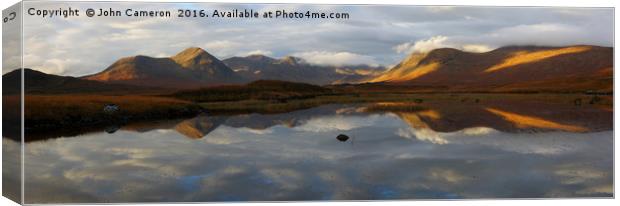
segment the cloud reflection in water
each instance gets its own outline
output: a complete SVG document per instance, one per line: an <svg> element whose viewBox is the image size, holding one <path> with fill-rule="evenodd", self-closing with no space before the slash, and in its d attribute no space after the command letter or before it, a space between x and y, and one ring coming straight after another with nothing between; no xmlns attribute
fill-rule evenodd
<svg viewBox="0 0 620 206"><path fill-rule="evenodd" d="M349 200L437 198L612 197L612 171L613 131L574 133L562 131L549 131L533 133L507 132L490 127L470 127L452 131L435 131L429 121L440 121L446 114L439 112L428 112L421 116L411 113L364 113L357 109L346 110L346 106L329 105L290 114L270 115L239 115L216 120L216 124L199 122L208 132L201 138L186 138L173 127L145 130L120 130L112 134L92 133L77 137L52 139L27 143L26 149L26 203L75 202L231 201L260 200L321 200L326 199ZM341 142L335 138L340 132L352 137L351 141ZM187 130L194 136L200 131Z"/></svg>

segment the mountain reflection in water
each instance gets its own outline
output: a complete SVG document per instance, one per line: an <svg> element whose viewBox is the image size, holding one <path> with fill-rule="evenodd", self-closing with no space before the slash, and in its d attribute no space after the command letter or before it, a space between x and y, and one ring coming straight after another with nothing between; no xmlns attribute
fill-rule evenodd
<svg viewBox="0 0 620 206"><path fill-rule="evenodd" d="M429 105L379 103L352 105L328 105L280 114L249 114L226 116L203 115L190 119L125 125L113 133L99 132L86 133L75 137L55 138L27 143L25 155L26 167L25 185L26 203L80 202L226 201L315 200L356 200L442 198L528 198L551 197L612 197L613 179L613 112L608 109L549 104L523 105L504 104L492 105L465 104L461 105ZM340 134L351 136L350 140L342 142L335 138ZM5 149L19 145L10 141L3 141Z"/></svg>

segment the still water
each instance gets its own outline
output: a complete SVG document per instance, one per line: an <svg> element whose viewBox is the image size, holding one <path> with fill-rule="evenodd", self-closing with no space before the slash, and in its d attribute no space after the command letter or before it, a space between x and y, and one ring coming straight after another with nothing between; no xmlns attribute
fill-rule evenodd
<svg viewBox="0 0 620 206"><path fill-rule="evenodd" d="M281 114L203 115L190 119L134 124L67 137L58 137L28 142L25 147L25 203L82 202L136 202L170 201L177 202L215 201L335 200L492 198L613 197L613 109L592 106L507 104L459 106L437 104L422 109L396 103L376 103L348 105L328 105ZM7 150L18 144L8 141L2 141ZM345 142L335 138L340 134L350 136Z"/></svg>

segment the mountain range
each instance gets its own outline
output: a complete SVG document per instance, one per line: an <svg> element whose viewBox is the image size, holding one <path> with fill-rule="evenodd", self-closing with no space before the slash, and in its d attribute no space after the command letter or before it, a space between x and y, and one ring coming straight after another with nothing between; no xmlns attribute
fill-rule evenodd
<svg viewBox="0 0 620 206"><path fill-rule="evenodd" d="M225 84L234 84L243 82L242 78L233 71L217 58L200 48L192 47L184 50L174 56L167 58L155 58L141 55L122 58L118 60L101 72L94 74L82 77L82 79L91 80L102 82L144 86L152 86L168 88L192 88Z"/></svg>
<svg viewBox="0 0 620 206"><path fill-rule="evenodd" d="M544 91L581 90L586 89L604 91L611 91L613 86L613 48L608 47L588 46L578 46L558 47L518 46L502 47L489 52L481 53L472 53L449 48L436 49L428 53L414 53L382 75L368 80L368 82L396 85L430 86L448 88L456 90L513 91L529 90Z"/></svg>
<svg viewBox="0 0 620 206"><path fill-rule="evenodd" d="M385 68L378 66L361 65L349 66L323 66L310 64L300 58L291 56L287 56L281 59L277 59L262 55L252 55L244 57L231 57L222 61L231 68L238 74L247 80L252 81L263 79L276 80L307 83L320 85L355 82L368 78L374 77L385 70Z"/></svg>
<svg viewBox="0 0 620 206"><path fill-rule="evenodd" d="M261 55L253 55L245 57L233 57L221 61L201 48L193 47L184 50L174 56L166 58L155 58L141 55L122 58L101 72L83 77L83 79L114 83L143 86L155 86L165 88L178 88L182 89L220 85L247 83L252 81L264 79L308 83L319 85L360 80L369 76L352 72L343 72L350 68L367 68L383 72L384 68L361 65L354 67L337 67L312 65L297 57L288 56L281 59L276 59Z"/></svg>
<svg viewBox="0 0 620 206"><path fill-rule="evenodd" d="M221 61L201 48L194 47L186 49L171 57L159 58L138 55L119 59L101 72L81 77L66 77L48 74L32 70L25 70L25 78L27 91L40 93L76 90L86 92L127 90L131 88L150 88L189 89L221 85L243 84L258 80L277 80L321 85L366 83L366 85L415 86L431 88L440 88L444 91L495 91L500 92L533 91L567 92L582 91L613 91L613 48L583 45L562 47L524 46L509 46L482 53L473 53L450 48L435 49L427 53L413 53L391 69L381 67L364 65L350 66L323 66L311 64L300 58L289 56L278 59L262 55L252 55L244 57L233 57ZM12 81L18 81L19 73L11 72L2 76Z"/></svg>

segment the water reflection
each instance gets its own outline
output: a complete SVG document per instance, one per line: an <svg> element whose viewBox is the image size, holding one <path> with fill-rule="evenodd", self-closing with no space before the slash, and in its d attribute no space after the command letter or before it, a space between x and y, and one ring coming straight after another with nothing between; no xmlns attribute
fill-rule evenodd
<svg viewBox="0 0 620 206"><path fill-rule="evenodd" d="M538 128L554 129L566 131L577 132L584 132L589 129L579 126L564 124L559 123L537 117L527 116L492 108L486 108L486 110L494 114L498 115L502 117L507 121L513 123L516 127L523 128L533 127Z"/></svg>
<svg viewBox="0 0 620 206"><path fill-rule="evenodd" d="M436 198L611 197L613 184L613 145L612 112L593 107L574 107L538 104L536 108L524 107L503 103L495 105L401 105L385 104L329 105L281 114L251 114L228 116L215 116L203 115L187 120L177 120L127 125L113 133L97 132L69 138L59 138L30 142L26 145L26 203L68 202L193 201L296 200L358 200ZM347 142L340 142L336 137L343 134L351 137Z"/></svg>

